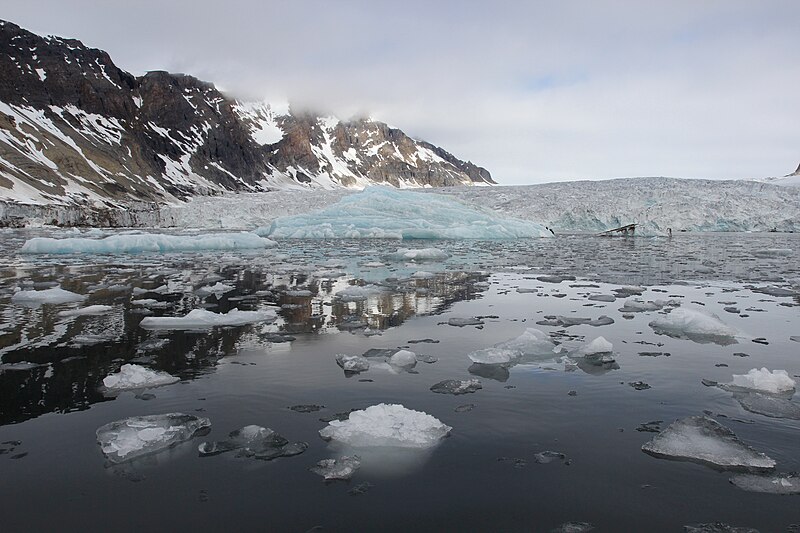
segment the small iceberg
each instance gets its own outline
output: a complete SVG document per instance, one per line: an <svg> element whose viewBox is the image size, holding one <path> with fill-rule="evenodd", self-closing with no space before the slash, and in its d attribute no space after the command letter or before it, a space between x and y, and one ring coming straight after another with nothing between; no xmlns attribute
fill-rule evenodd
<svg viewBox="0 0 800 533"><path fill-rule="evenodd" d="M276 245L275 242L252 233L244 232L237 233L231 232L189 236L183 235L151 234L146 233L115 235L99 239L85 238L67 238L61 239L37 237L27 240L19 252L34 254L75 254L79 253L100 254L111 254L157 252L187 252L211 250L261 249Z"/></svg>
<svg viewBox="0 0 800 533"><path fill-rule="evenodd" d="M796 383L785 370L775 370L771 372L766 368L757 369L753 368L747 374L739 375L734 374L732 382L726 384L726 388L731 388L746 389L774 394L790 392L795 391Z"/></svg>
<svg viewBox="0 0 800 533"><path fill-rule="evenodd" d="M644 452L656 457L672 459L693 461L723 469L731 469L765 471L773 469L776 464L774 460L743 443L731 430L711 418L704 416L694 416L677 420L641 447Z"/></svg>
<svg viewBox="0 0 800 533"><path fill-rule="evenodd" d="M399 350L386 360L393 368L404 370L409 370L415 367L417 363L417 357L415 353L408 350Z"/></svg>
<svg viewBox="0 0 800 533"><path fill-rule="evenodd" d="M663 317L659 317L648 324L656 333L690 340L700 343L707 343L711 342L723 345L737 343L735 338L739 332L723 323L716 315L706 313L699 310L683 307L674 309Z"/></svg>
<svg viewBox="0 0 800 533"><path fill-rule="evenodd" d="M59 286L54 288L39 290L25 290L16 292L11 298L12 302L37 305L42 304L52 304L75 303L84 301L87 296L78 294L62 289Z"/></svg>
<svg viewBox="0 0 800 533"><path fill-rule="evenodd" d="M358 373L367 371L370 366L369 360L364 357L356 355L336 354L335 358L337 365L347 373L357 374Z"/></svg>
<svg viewBox="0 0 800 533"><path fill-rule="evenodd" d="M97 316L106 314L114 308L108 305L91 305L86 307L76 309L60 311L57 316L63 317L86 316Z"/></svg>
<svg viewBox="0 0 800 533"><path fill-rule="evenodd" d="M552 237L551 233L539 224L523 220L503 217L492 211L466 205L448 196L373 186L365 189L361 192L346 196L337 203L312 213L277 218L269 228L258 228L255 233L274 238L304 238L323 239L327 238L378 239L507 239L545 237Z"/></svg>
<svg viewBox="0 0 800 533"><path fill-rule="evenodd" d="M733 476L729 481L734 485L746 491L771 494L779 494L783 495L800 494L800 475L793 473L787 474L767 475L745 474L738 474Z"/></svg>
<svg viewBox="0 0 800 533"><path fill-rule="evenodd" d="M325 481L338 480L348 480L352 478L361 465L360 458L356 455L351 456L343 456L338 459L325 459L318 462L314 467L310 468L310 471L323 477Z"/></svg>
<svg viewBox="0 0 800 533"><path fill-rule="evenodd" d="M416 249L408 248L398 248L396 251L388 256L391 259L401 261L413 261L417 262L430 261L436 261L448 259L449 254L437 248L420 248Z"/></svg>
<svg viewBox="0 0 800 533"><path fill-rule="evenodd" d="M96 431L97 441L105 457L112 463L120 463L132 460L146 455L157 453L175 446L180 443L192 439L199 431L209 429L211 425L210 419L179 413L171 413L160 415L138 416L112 422L102 426Z"/></svg>
<svg viewBox="0 0 800 533"><path fill-rule="evenodd" d="M444 438L448 436L452 428L427 413L408 409L398 404L385 404L381 403L364 409L352 412L346 421L332 420L327 426L318 432L324 440L332 441L358 448L391 447L422 449L434 447Z"/></svg>
<svg viewBox="0 0 800 533"><path fill-rule="evenodd" d="M517 337L488 348L476 350L467 354L470 360L474 363L486 365L510 365L522 362L544 362L554 360L556 356L554 351L555 345L545 333L535 328L527 328L522 334Z"/></svg>
<svg viewBox="0 0 800 533"><path fill-rule="evenodd" d="M231 291L235 289L235 287L221 283L222 282L218 282L213 285L205 286L201 287L195 291L198 296L206 296L213 295L218 298L224 294Z"/></svg>
<svg viewBox="0 0 800 533"><path fill-rule="evenodd" d="M156 387L171 384L179 381L180 379L165 372L156 371L134 364L123 364L118 373L112 373L103 379L103 387L109 391L117 391Z"/></svg>
<svg viewBox="0 0 800 533"><path fill-rule="evenodd" d="M219 326L236 326L260 322L270 322L276 319L276 313L270 310L250 311L241 311L237 309L233 309L226 313L215 313L202 309L195 309L183 317L146 317L139 323L142 328L150 330L180 330L203 329Z"/></svg>

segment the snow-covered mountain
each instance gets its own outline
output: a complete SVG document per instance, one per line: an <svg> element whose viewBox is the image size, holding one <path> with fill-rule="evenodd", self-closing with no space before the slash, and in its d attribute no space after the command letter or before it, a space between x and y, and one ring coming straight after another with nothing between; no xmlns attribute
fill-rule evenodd
<svg viewBox="0 0 800 533"><path fill-rule="evenodd" d="M792 173L782 177L774 177L757 179L756 181L778 185L782 186L799 187L800 185L800 165L798 165L798 168Z"/></svg>
<svg viewBox="0 0 800 533"><path fill-rule="evenodd" d="M357 187L379 182L400 187L448 186L494 183L488 171L425 142L415 140L383 123L368 119L340 120L307 112L293 112L285 105L238 101L193 76L156 71L137 78L117 67L106 52L84 46L79 40L37 36L11 23L0 21L0 202L45 205L115 207L135 201L165 202L224 191L263 191L278 188L324 188Z"/></svg>

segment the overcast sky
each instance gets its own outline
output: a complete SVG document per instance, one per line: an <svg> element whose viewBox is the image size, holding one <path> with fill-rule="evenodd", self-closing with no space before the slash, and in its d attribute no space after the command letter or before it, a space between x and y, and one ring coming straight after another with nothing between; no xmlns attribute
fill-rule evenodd
<svg viewBox="0 0 800 533"><path fill-rule="evenodd" d="M88 45L108 51L118 66L137 75L153 69L190 73L238 96L286 100L340 115L368 114L489 169L500 184L515 184L562 180L658 175L684 177L742 178L784 175L796 169L800 155L800 1L735 0L603 1L385 1L105 0L4 0L0 16L35 32L78 38Z"/></svg>

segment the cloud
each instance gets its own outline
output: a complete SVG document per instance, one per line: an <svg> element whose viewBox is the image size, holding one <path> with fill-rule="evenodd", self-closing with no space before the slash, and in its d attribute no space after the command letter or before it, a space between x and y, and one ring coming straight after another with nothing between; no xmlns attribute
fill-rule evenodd
<svg viewBox="0 0 800 533"><path fill-rule="evenodd" d="M155 68L191 73L239 96L283 99L345 115L368 113L484 166L502 183L524 183L563 179L595 179L619 176L651 175L732 178L785 174L800 162L800 132L795 123L800 104L800 71L797 67L800 33L796 29L800 5L793 1L677 1L665 3L607 1L481 2L407 2L327 1L266 2L229 0L223 4L201 0L162 2L45 1L37 3L11 0L2 15L33 31L79 38L89 45L108 50L120 67L138 74Z"/></svg>

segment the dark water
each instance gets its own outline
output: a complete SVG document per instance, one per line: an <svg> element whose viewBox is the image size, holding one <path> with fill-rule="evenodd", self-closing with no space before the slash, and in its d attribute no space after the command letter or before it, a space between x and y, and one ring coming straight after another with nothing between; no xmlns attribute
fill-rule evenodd
<svg viewBox="0 0 800 533"><path fill-rule="evenodd" d="M719 521L770 531L786 531L800 522L799 497L748 493L727 482L730 474L692 463L655 459L639 449L655 434L635 430L642 423L710 413L750 445L777 460L779 472L800 471L800 421L767 417L744 410L729 392L700 384L703 378L724 382L753 368L786 369L791 376L800 374L800 343L789 340L800 333L800 297L763 294L764 286L798 290L800 235L683 234L667 239L603 239L580 235L540 241L403 243L378 241L284 242L271 251L103 256L21 256L15 252L34 232L8 231L0 234L0 370L0 498L2 531L264 530L268 531L400 531L548 531L567 521L591 522L598 531L681 531L684 524ZM380 403L398 403L430 414L453 427L450 438L412 462L386 457L380 468L365 465L350 482L327 483L307 469L336 452L317 435L326 424L319 418ZM116 467L107 467L94 435L99 426L125 417L178 411L211 418L211 433L159 454ZM557 364L489 368L472 365L466 353L518 336L527 327L538 327L570 350L600 335L613 343L617 364L566 370ZM642 300L670 299L711 312L742 333L733 345L657 335L649 325L659 311L622 316L623 297L610 304L587 299L626 285L643 285ZM310 443L305 454L267 462L225 455L200 459L196 445L252 423L274 429L290 440ZM145 331L137 325L145 313L176 317L200 306L216 312L280 308L276 323L184 332ZM419 363L413 372L393 372L379 363L362 375L346 377L334 361L335 353L361 354L370 348L402 348L438 358L434 364ZM103 378L129 361L180 376L180 383L147 391L156 397L146 401L127 391L111 398L98 390ZM89 297L83 304L25 306L10 302L15 288L46 288L56 284ZM387 258L398 246L439 248L451 254L446 261L412 264ZM464 396L434 394L428 388L442 379L480 378L484 389ZM534 324L549 315L615 319L612 325L559 327ZM383 290L365 301L344 302L333 295L352 284L379 284ZM57 312L90 304L110 304L114 310L102 316L60 317ZM236 287L222 296L199 297L195 289L219 282ZM533 455L546 449L564 453L569 460L537 465ZM483 327L446 325L449 318L483 316ZM578 279L552 283L537 280L538 275L573 275ZM298 413L287 407L299 404L324 405L320 412ZM149 298L162 302L148 311L130 301ZM365 482L372 484L364 494L352 495L350 490ZM639 391L628 385L644 380L651 388ZM640 352L669 352L669 356L641 356ZM423 338L440 342L408 343Z"/></svg>

